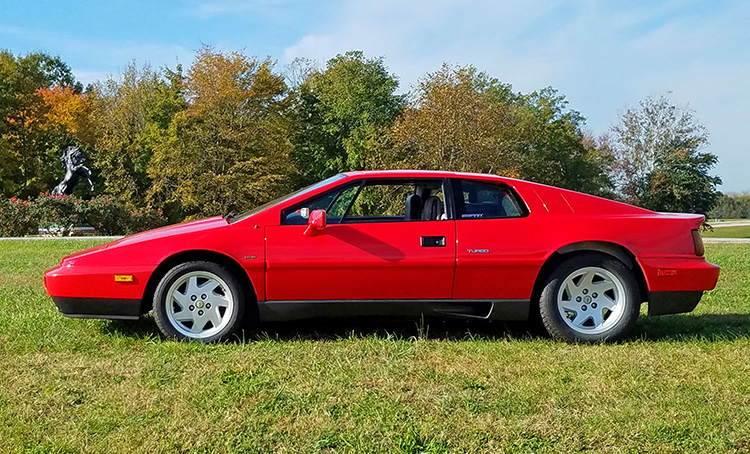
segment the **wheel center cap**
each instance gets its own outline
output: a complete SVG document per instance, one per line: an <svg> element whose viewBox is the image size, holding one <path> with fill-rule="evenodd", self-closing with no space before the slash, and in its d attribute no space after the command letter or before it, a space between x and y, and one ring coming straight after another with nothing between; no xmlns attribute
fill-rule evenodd
<svg viewBox="0 0 750 454"><path fill-rule="evenodd" d="M590 303L591 301L591 297L586 297L585 300L586 303ZM198 307L200 307L199 305Z"/></svg>
<svg viewBox="0 0 750 454"><path fill-rule="evenodd" d="M202 301L198 301L196 304L196 307L200 308L203 307L203 303Z"/></svg>

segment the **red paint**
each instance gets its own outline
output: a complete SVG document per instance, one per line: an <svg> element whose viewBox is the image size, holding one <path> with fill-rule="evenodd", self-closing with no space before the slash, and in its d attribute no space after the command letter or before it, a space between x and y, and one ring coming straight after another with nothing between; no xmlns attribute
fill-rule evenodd
<svg viewBox="0 0 750 454"><path fill-rule="evenodd" d="M49 295L65 297L141 299L154 269L171 256L189 251L218 253L239 264L248 275L259 300L392 299L530 299L532 289L543 265L555 252L572 245L599 244L620 247L635 258L651 291L692 291L713 289L720 269L696 254L692 233L703 221L703 215L657 213L617 202L529 182L486 175L443 172L387 171L347 173L344 178L294 197L230 224L218 217L156 229L73 254L45 273L45 287ZM526 205L528 216L518 218L336 224L326 223L322 213L310 213L315 235L305 236L306 225L280 225L281 210L338 186L355 180L382 178L444 178L477 180L505 185L515 190ZM445 247L421 247L420 237L445 237ZM114 274L133 274L134 282L125 284L113 281ZM670 269L678 274L667 279L660 277L659 271Z"/></svg>

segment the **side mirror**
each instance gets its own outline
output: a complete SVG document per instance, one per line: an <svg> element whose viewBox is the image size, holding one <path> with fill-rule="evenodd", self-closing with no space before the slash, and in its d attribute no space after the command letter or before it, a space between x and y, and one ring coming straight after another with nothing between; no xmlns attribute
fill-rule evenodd
<svg viewBox="0 0 750 454"><path fill-rule="evenodd" d="M305 236L313 236L317 235L318 231L324 229L327 224L327 218L325 210L313 210L310 214L308 221L308 226L304 233Z"/></svg>

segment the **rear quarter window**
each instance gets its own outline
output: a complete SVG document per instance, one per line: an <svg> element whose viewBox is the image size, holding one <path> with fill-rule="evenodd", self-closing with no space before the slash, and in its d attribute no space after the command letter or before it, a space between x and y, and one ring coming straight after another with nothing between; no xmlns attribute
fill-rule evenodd
<svg viewBox="0 0 750 454"><path fill-rule="evenodd" d="M455 196L457 215L458 219L492 219L524 217L528 214L518 195L510 188L503 185L462 179L455 189Z"/></svg>

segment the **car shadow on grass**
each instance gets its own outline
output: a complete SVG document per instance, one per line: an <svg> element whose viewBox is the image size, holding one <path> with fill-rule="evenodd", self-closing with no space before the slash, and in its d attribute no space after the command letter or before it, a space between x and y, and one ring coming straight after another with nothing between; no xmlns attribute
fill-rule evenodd
<svg viewBox="0 0 750 454"><path fill-rule="evenodd" d="M685 314L645 317L640 317L631 338L653 341L674 341L699 340L716 341L750 339L750 314L729 313L731 314Z"/></svg>
<svg viewBox="0 0 750 454"><path fill-rule="evenodd" d="M499 322L429 319L404 320L370 318L364 319L318 320L300 322L270 323L263 324L260 330L254 336L260 339L273 339L283 341L308 340L336 340L358 338L371 338L413 340L420 339L435 339L456 341L465 340L497 340L506 339L523 340L543 338L545 334L541 328L531 323L523 322Z"/></svg>
<svg viewBox="0 0 750 454"><path fill-rule="evenodd" d="M426 338L452 340L482 339L486 340L539 338L544 332L539 328L535 329L529 322L497 322L450 320L402 320L371 318L332 320L311 320L288 322L263 323L260 327L243 329L236 337L236 342L250 342L267 340L290 341L308 340L313 341L324 341L372 337L386 339L400 339L409 340ZM137 340L163 339L152 316L148 314L137 321L103 320L98 325L99 331L104 335L112 337L125 337Z"/></svg>
<svg viewBox="0 0 750 454"><path fill-rule="evenodd" d="M539 323L531 322L501 322L446 320L425 320L413 321L371 320L352 320L265 324L259 338L268 338L282 340L324 340L371 337L406 339L437 339L457 341L466 340L500 340L527 341L550 340L549 336ZM675 315L652 317L644 316L640 317L631 335L624 339L626 343L639 341L658 342L701 340L708 341L727 341L745 339L750 339L750 314L681 314Z"/></svg>
<svg viewBox="0 0 750 454"><path fill-rule="evenodd" d="M114 337L125 337L137 340L142 340L157 339L162 337L152 316L149 314L141 317L139 320L103 320L98 324L98 328L101 333L107 336Z"/></svg>
<svg viewBox="0 0 750 454"><path fill-rule="evenodd" d="M267 340L286 341L326 341L347 339L370 338L411 340L420 339L432 339L456 341L469 340L495 341L499 340L530 341L550 339L538 322L499 322L431 319L403 320L369 318L364 319L312 320L278 323L265 323L258 329L245 329L238 334L236 342L250 342ZM750 339L750 314L682 314L656 317L641 316L632 333L625 341L645 341L652 342L697 340L718 341ZM104 321L98 326L102 334L113 337L121 336L139 340L163 339L152 316L148 315L137 321Z"/></svg>

